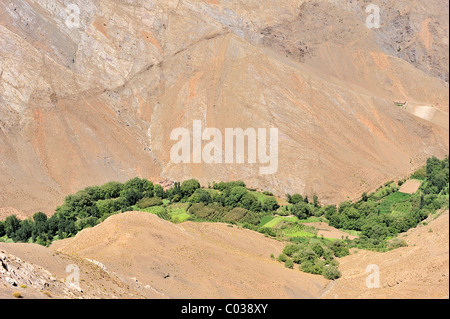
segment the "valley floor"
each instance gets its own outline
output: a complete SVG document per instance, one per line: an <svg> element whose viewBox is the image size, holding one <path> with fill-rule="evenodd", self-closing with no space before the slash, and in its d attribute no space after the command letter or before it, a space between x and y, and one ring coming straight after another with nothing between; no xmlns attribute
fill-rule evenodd
<svg viewBox="0 0 450 319"><path fill-rule="evenodd" d="M449 298L449 212L446 211L437 218L402 235L409 246L385 253L378 253L367 251L352 251L352 255L339 259L343 277L333 282L318 276L303 273L298 270L285 269L284 265L270 258L271 254L277 255L283 250L284 244L258 233L222 224L196 223L189 222L177 225L165 221L152 214L135 212L116 215L94 228L84 230L74 238L56 242L49 248L28 244L0 244L2 267L0 274L0 298L13 298L13 292L20 292L22 298L242 298ZM81 290L67 288L64 282L69 273L65 272L68 265L77 265L80 270ZM365 271L369 265L377 265L380 271L380 289L367 289L366 282L370 273ZM6 277L18 279L16 288L7 283Z"/></svg>

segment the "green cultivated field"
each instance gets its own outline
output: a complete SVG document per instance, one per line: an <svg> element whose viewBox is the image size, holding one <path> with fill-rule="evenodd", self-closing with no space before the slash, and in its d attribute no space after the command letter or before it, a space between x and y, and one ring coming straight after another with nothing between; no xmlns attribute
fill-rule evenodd
<svg viewBox="0 0 450 319"><path fill-rule="evenodd" d="M181 223L186 221L191 217L187 212L188 204L186 203L177 203L167 207L168 212L171 217L172 221L175 223Z"/></svg>
<svg viewBox="0 0 450 319"><path fill-rule="evenodd" d="M410 194L400 193L401 192L397 192L391 194L384 198L380 206L380 213L383 214L388 214L392 212L393 211L392 209L394 205L398 205L400 203L405 202L410 200L411 196ZM400 211L404 211L402 207L399 207Z"/></svg>

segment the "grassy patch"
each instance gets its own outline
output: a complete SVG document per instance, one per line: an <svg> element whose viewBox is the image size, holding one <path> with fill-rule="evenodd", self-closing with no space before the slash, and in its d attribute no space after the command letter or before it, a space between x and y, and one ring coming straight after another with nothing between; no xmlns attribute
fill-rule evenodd
<svg viewBox="0 0 450 319"><path fill-rule="evenodd" d="M250 192L262 203L263 203L263 202L268 196L262 193L255 191Z"/></svg>
<svg viewBox="0 0 450 319"><path fill-rule="evenodd" d="M314 216L312 217L307 218L309 219L299 220L300 223L302 223L306 224L311 223L323 222L325 221L324 218L318 217L314 217Z"/></svg>
<svg viewBox="0 0 450 319"><path fill-rule="evenodd" d="M406 201L398 203L392 205L391 208L391 212L392 216L397 217L402 217L407 216L412 209L412 203L409 201Z"/></svg>
<svg viewBox="0 0 450 319"><path fill-rule="evenodd" d="M180 208L168 208L168 212L171 217L172 221L176 223L182 223L186 221L191 217L184 209Z"/></svg>
<svg viewBox="0 0 450 319"><path fill-rule="evenodd" d="M409 200L411 196L412 195L399 192L395 192L385 197L380 206L380 213L384 214L388 214L391 213L393 205Z"/></svg>
<svg viewBox="0 0 450 319"><path fill-rule="evenodd" d="M361 231L351 230L340 229L341 231L353 236L360 237L361 233Z"/></svg>
<svg viewBox="0 0 450 319"><path fill-rule="evenodd" d="M259 227L263 227L268 223L274 219L276 217L270 216L264 216L261 220L259 226Z"/></svg>
<svg viewBox="0 0 450 319"><path fill-rule="evenodd" d="M9 236L4 235L6 236L0 237L0 242L7 243L13 243L15 242L11 239L7 237Z"/></svg>
<svg viewBox="0 0 450 319"><path fill-rule="evenodd" d="M290 222L294 222L298 221L298 218L296 217L276 217L264 224L263 228L272 228L276 226L281 222L285 221Z"/></svg>

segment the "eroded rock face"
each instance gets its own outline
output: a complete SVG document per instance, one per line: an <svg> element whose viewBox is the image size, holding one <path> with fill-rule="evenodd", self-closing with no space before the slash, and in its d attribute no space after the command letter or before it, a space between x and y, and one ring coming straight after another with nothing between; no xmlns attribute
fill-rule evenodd
<svg viewBox="0 0 450 319"><path fill-rule="evenodd" d="M407 101L414 105L435 107L448 114L448 59L448 17L443 13L448 5L435 1L420 2L400 1L380 3L382 28L376 30L365 27L367 1L217 1L213 0L159 1L136 0L132 1L75 1L19 0L0 3L0 186L0 207L14 207L31 214L39 210L52 213L63 197L84 187L114 180L124 181L137 175L158 181L196 178L206 185L210 181L242 179L250 186L266 189L282 195L296 192L319 195L323 203L334 202L358 195L393 177L405 175L424 163L427 156L448 154L448 124L438 125L425 121L393 107L392 101ZM170 162L170 133L177 127L191 128L194 120L201 120L204 128L280 128L279 170L272 176L260 176L259 165L177 165Z"/></svg>
<svg viewBox="0 0 450 319"><path fill-rule="evenodd" d="M47 271L41 268L37 268L28 262L23 261L19 258L9 254L4 251L0 251L0 282L6 283L10 287L30 287L31 289L44 290L50 287L50 283L56 283L57 280ZM61 282L59 282L59 286L62 287ZM65 292L70 292L67 288Z"/></svg>
<svg viewBox="0 0 450 319"><path fill-rule="evenodd" d="M13 298L13 292L15 298L36 299L49 298L68 299L76 299L80 298L93 299L104 298L108 299L119 298L144 298L141 292L145 292L147 298L153 298L155 294L144 289L136 289L136 284L130 285L126 283L127 279L120 275L107 271L103 265L98 262L90 261L56 252L42 246L30 244L10 244L0 243L0 298Z"/></svg>

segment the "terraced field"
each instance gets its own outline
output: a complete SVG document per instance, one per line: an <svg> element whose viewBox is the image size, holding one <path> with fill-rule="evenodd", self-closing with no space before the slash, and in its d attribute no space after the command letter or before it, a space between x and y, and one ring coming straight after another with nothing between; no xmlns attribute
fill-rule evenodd
<svg viewBox="0 0 450 319"><path fill-rule="evenodd" d="M171 205L167 207L168 212L171 217L172 221L175 223L181 223L187 221L190 217L191 216L187 213L188 205L187 203L176 203Z"/></svg>
<svg viewBox="0 0 450 319"><path fill-rule="evenodd" d="M401 203L409 201L411 197L411 195L405 193L397 192L392 194L385 197L380 206L380 213L383 214L388 214L392 212L393 212L393 207L395 206L396 207L396 211L405 211L406 204L405 207L404 207L400 205Z"/></svg>

